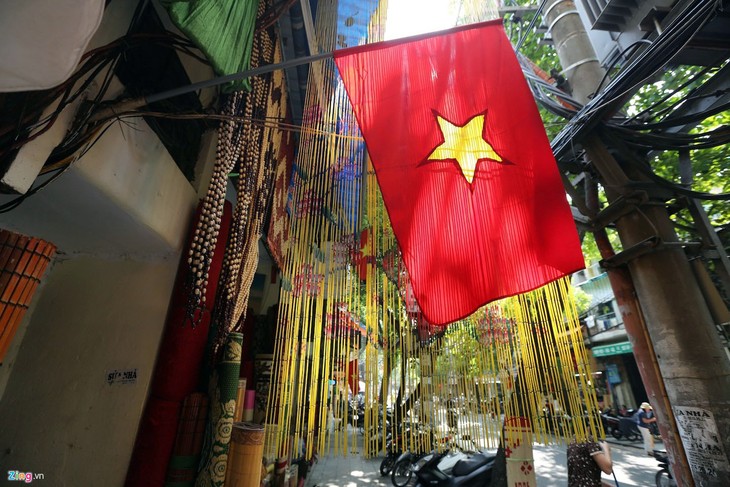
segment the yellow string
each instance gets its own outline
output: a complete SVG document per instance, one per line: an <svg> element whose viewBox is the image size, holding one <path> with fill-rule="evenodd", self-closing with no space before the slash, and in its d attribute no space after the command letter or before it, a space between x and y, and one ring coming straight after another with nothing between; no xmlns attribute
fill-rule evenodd
<svg viewBox="0 0 730 487"><path fill-rule="evenodd" d="M282 269L283 280L275 342L275 364L268 400L266 452L287 457L300 437L306 442L306 457L326 451L345 455L356 451L361 440L365 457L377 455L385 446L387 409L402 420L421 424L411 429L406 439L408 448L421 452L450 443L465 448L490 448L515 440L510 429L505 439L502 435L505 418L524 417L529 421L537 442L551 443L602 435L601 425L593 411L597 403L568 278L561 279L535 291L489 304L464 320L453 324L438 339L418 332L415 318L407 312L403 276L390 268L399 266L395 241L370 162L359 151L360 135L351 123L335 136L334 126L353 119L346 96L336 82L333 62L323 60L311 66L292 195L291 244ZM364 435L360 437L353 417L348 423L348 363L362 356L365 387ZM315 30L317 43L321 50L334 49L337 43L335 0L322 0ZM382 31L386 4L381 2L369 25L367 42L377 39ZM484 2L463 2L461 20L483 20ZM343 163L363 168L360 181L339 180ZM367 243L362 252L368 263L350 259L360 251L359 235L366 227ZM449 395L458 412L458 425L450 432ZM419 390L418 406L407 407L407 399ZM563 414L546 414L546 400ZM365 269L365 282L359 281L360 266ZM390 423L390 433L395 434L399 426ZM394 402L401 390L401 403ZM357 216L349 212L358 207Z"/></svg>

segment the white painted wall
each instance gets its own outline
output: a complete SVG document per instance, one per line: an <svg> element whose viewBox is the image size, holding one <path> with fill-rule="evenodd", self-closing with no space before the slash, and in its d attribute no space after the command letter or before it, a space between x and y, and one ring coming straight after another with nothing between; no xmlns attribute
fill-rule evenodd
<svg viewBox="0 0 730 487"><path fill-rule="evenodd" d="M0 406L0 471L15 470L44 473L50 485L93 485L116 486L123 483L158 348L180 254L197 196L152 132L141 126L109 131L95 152L88 154L76 168L13 211L0 217L0 226L49 240L59 246L59 257L47 275L0 372ZM104 382L106 370L138 368L137 384L111 387Z"/></svg>
<svg viewBox="0 0 730 487"><path fill-rule="evenodd" d="M0 471L15 470L45 474L45 484L56 486L121 486L124 480L159 343L177 263L174 258L152 262L126 260L108 261L87 257L56 261L38 302L12 370L0 407ZM136 384L110 385L105 381L107 370L138 369L138 378Z"/></svg>
<svg viewBox="0 0 730 487"><path fill-rule="evenodd" d="M107 131L99 143L65 174L11 212L0 215L0 227L53 242L60 252L45 276L0 371L0 472L14 470L45 474L45 486L119 486L123 484L161 338L180 254L197 199L196 189L203 191L205 184L190 185L152 131L140 120L133 126L120 124ZM111 2L92 46L105 43L123 30L137 2ZM136 384L110 386L105 380L108 370L137 368ZM214 138L206 147L197 172L204 180L214 159ZM13 196L0 196L1 204Z"/></svg>

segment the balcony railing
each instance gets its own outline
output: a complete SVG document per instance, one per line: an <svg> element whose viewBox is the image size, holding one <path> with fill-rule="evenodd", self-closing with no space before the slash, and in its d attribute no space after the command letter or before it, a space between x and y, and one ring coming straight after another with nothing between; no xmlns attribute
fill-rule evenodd
<svg viewBox="0 0 730 487"><path fill-rule="evenodd" d="M599 315L594 316L594 326L587 326L589 336L594 336L602 332L610 330L617 327L622 324L614 312L605 314Z"/></svg>

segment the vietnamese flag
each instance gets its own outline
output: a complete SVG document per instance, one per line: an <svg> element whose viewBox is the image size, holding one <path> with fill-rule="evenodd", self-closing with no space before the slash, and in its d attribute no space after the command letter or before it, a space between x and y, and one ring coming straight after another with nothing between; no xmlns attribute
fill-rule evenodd
<svg viewBox="0 0 730 487"><path fill-rule="evenodd" d="M422 312L428 321L442 326L467 316L483 305L500 298L526 292L585 267L579 241L557 166L531 93L500 21L491 21L432 34L335 51L334 56L374 166L389 217Z"/></svg>

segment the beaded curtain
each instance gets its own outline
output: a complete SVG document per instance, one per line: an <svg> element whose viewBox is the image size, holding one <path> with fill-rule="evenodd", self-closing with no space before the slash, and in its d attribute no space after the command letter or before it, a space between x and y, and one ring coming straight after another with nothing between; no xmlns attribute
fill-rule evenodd
<svg viewBox="0 0 730 487"><path fill-rule="evenodd" d="M362 434L363 456L374 456L385 447L386 434L405 431L406 447L424 452L435 447L490 448L516 440L504 425L507 418L526 418L537 440L546 443L602 435L594 389L569 281L566 277L532 292L489 304L466 319L442 328L427 324L418 311L365 149L333 62L320 60L311 66L299 146L290 188L291 244L284 260L273 373L266 416L266 453L272 456L297 455L301 438L307 459L317 452L355 453ZM322 51L381 40L387 7L382 3L327 1L319 2L315 41ZM496 8L476 1L460 3L459 23L468 23L496 17Z"/></svg>
<svg viewBox="0 0 730 487"><path fill-rule="evenodd" d="M241 361L241 330L258 261L258 244L271 196L276 165L280 160L278 152L282 146L282 126L277 122L285 119L287 111L285 100L281 95L284 90L284 73L279 71L252 78L250 92L237 91L227 97L222 113L227 117L219 126L215 166L191 249L189 260L195 274L191 287L190 313L205 300L199 288L207 286L207 274L218 233L229 177L235 177L236 200L214 310L214 318L209 335L208 356L203 376L208 382L208 393L215 401L205 435L204 465L196 480L197 486L222 486L225 480L235 407L235 393ZM280 62L282 58L280 45L273 28L259 29L253 37L251 67ZM262 2L257 6L260 18L270 2Z"/></svg>

